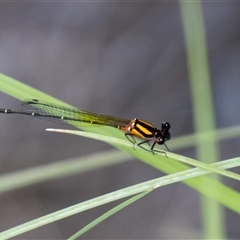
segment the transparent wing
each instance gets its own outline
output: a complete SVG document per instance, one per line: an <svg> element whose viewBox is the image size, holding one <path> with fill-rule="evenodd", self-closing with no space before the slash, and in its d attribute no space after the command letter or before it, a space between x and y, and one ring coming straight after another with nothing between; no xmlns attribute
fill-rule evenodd
<svg viewBox="0 0 240 240"><path fill-rule="evenodd" d="M113 117L105 115L97 114L81 110L74 108L66 107L49 103L40 100L32 99L23 101L21 105L21 109L23 113L47 120L59 123L65 123L77 126L95 126L104 125L108 126L117 127L120 125L127 125L129 122L129 120L121 119L122 118Z"/></svg>

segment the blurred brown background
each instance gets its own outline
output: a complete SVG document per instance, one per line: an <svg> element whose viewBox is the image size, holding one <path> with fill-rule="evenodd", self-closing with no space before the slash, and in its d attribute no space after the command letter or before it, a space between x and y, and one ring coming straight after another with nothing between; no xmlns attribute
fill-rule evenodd
<svg viewBox="0 0 240 240"><path fill-rule="evenodd" d="M184 40L179 3L166 2L64 2L0 3L0 72L10 76L82 109L129 119L136 117L145 119L160 127L162 121L170 121L172 138L194 132L193 124ZM164 175L139 161L132 161L126 163L36 185L5 193L0 196L0 231L1 231L52 212L112 191ZM184 239L201 238L201 210L198 193L180 183L161 188L102 223L84 235L82 239ZM240 100L240 56L240 3L230 2L204 2L203 7L212 81L218 128L239 124L240 120L239 104ZM61 160L113 148L105 144L92 140L68 135L45 132L45 127L59 127L55 124L23 116L9 116L2 114L0 118L0 174L56 162ZM23 239L65 239L115 205L112 203L35 230L19 237ZM227 238L240 238L239 216L226 209ZM238 138L221 142L221 159L239 156L240 151ZM0 92L0 107L18 109L20 102ZM177 153L196 158L194 149L183 149ZM238 190L237 182L224 179L227 184Z"/></svg>

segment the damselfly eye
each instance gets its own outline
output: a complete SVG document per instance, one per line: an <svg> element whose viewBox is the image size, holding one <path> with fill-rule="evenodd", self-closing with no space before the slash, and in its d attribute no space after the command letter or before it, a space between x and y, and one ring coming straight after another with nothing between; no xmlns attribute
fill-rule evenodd
<svg viewBox="0 0 240 240"><path fill-rule="evenodd" d="M169 130L170 128L170 124L167 122L163 122L162 125L162 130Z"/></svg>

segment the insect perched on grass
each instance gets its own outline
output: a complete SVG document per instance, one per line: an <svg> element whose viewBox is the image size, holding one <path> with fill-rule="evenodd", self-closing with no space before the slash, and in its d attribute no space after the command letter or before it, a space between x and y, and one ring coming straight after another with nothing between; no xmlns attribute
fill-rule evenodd
<svg viewBox="0 0 240 240"><path fill-rule="evenodd" d="M169 130L171 125L167 122L163 122L161 129L156 128L150 123L136 118L129 120L119 118L110 116L97 114L81 110L74 108L57 105L34 99L23 101L21 105L21 111L15 111L8 109L0 109L0 113L13 114L19 114L28 115L60 123L67 123L71 125L78 126L108 126L120 129L124 132L127 139L135 145L136 143L135 137L139 138L144 140L136 144L141 148L152 153L157 152L162 152L154 149L155 144L164 145L168 149L165 143L168 139L169 141L171 137ZM150 150L143 146L144 143L148 143L150 146ZM150 141L154 141L152 145L150 145Z"/></svg>

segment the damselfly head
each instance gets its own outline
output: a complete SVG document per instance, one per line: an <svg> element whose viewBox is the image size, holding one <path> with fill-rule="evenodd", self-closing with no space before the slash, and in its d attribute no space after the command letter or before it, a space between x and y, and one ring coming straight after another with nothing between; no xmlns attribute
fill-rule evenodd
<svg viewBox="0 0 240 240"><path fill-rule="evenodd" d="M171 136L170 131L169 133L170 125L168 122L163 122L162 124L162 128L161 130L159 129L158 128L155 134L156 138L156 143L160 145L162 145L166 142L164 141L170 140Z"/></svg>

